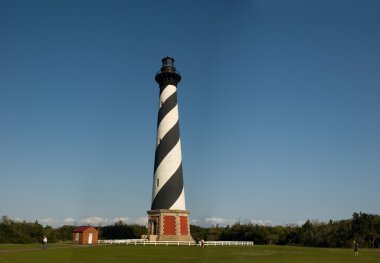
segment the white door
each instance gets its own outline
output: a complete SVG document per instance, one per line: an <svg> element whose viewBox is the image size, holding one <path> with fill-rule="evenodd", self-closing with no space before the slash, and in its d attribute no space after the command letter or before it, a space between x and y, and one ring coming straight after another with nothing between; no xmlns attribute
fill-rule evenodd
<svg viewBox="0 0 380 263"><path fill-rule="evenodd" d="M88 244L92 244L92 241L93 235L91 232L88 237Z"/></svg>

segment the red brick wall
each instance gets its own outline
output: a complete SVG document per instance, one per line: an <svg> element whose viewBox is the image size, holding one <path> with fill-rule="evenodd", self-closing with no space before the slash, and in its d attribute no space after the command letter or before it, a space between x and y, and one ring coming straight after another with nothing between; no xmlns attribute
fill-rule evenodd
<svg viewBox="0 0 380 263"><path fill-rule="evenodd" d="M98 232L95 228L91 227L83 231L83 233L78 233L80 234L79 237L78 244L88 244L88 238L90 233L92 233L92 244L97 244L98 240ZM76 243L75 237L76 239L76 233L73 233L73 242Z"/></svg>
<svg viewBox="0 0 380 263"><path fill-rule="evenodd" d="M164 216L164 227L163 234L166 235L176 235L176 227L175 216Z"/></svg>
<svg viewBox="0 0 380 263"><path fill-rule="evenodd" d="M180 216L180 231L181 235L188 235L188 217L186 216Z"/></svg>
<svg viewBox="0 0 380 263"><path fill-rule="evenodd" d="M95 229L91 227L91 228L86 229L83 233L82 237L83 239L82 244L88 244L88 242L89 234L92 233L92 244L97 244L98 238L98 231Z"/></svg>

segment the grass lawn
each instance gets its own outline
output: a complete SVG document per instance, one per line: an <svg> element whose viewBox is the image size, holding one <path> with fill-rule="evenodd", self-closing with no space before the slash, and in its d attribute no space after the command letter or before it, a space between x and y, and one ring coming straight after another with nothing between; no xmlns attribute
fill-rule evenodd
<svg viewBox="0 0 380 263"><path fill-rule="evenodd" d="M205 262L209 263L216 262L238 262L270 263L274 262L309 263L319 262L328 263L373 262L380 263L380 250L371 250L361 249L358 257L353 257L353 251L348 249L333 249L273 246L233 247L208 247L202 248L198 247L156 246L111 245L87 247L77 247L65 244L49 244L49 248L43 251L37 243L33 245L0 245L0 263L9 263L13 262L22 263L36 262L40 263L63 262L72 263L79 262L83 263L118 262L146 263L151 262L179 262L183 263L188 262Z"/></svg>

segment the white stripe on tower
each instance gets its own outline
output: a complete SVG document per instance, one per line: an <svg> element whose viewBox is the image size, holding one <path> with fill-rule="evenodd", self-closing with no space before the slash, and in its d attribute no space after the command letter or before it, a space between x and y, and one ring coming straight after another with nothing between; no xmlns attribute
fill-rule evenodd
<svg viewBox="0 0 380 263"><path fill-rule="evenodd" d="M157 74L155 79L159 83L160 91L160 106L158 115L157 130L157 140L155 157L154 176L152 195L152 210L161 209L168 209L185 210L185 199L183 183L182 164L181 148L179 128L179 120L177 96L177 85L181 78L180 74L174 69L174 59L167 57L162 60L163 64L161 70Z"/></svg>
<svg viewBox="0 0 380 263"><path fill-rule="evenodd" d="M163 104L171 95L177 91L177 90L176 86L172 85L168 85L162 92L160 95L160 107L162 106L162 102Z"/></svg>
<svg viewBox="0 0 380 263"><path fill-rule="evenodd" d="M178 168L181 164L181 148L180 143L179 141L176 145L168 154L157 168L155 172L156 185L153 189L153 199L157 194L160 190L177 170ZM159 180L157 184L157 179Z"/></svg>
<svg viewBox="0 0 380 263"><path fill-rule="evenodd" d="M179 118L178 113L178 105L176 105L162 120L157 129L157 143L156 145L157 147L160 142L160 140L165 136L163 135L167 134L170 129L177 123Z"/></svg>

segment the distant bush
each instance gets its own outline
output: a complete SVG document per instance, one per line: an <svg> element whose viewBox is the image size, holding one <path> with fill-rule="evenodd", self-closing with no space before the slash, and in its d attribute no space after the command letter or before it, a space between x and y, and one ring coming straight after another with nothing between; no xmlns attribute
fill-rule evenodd
<svg viewBox="0 0 380 263"><path fill-rule="evenodd" d="M221 227L217 225L208 228L191 225L191 233L194 238L199 240L202 239L213 241L253 241L257 244L297 245L324 247L352 247L353 240L358 241L361 247L378 248L380 245L380 216L363 213L354 213L352 219L335 221L330 220L329 222L307 221L301 226L296 225L280 226L272 226L252 224L243 224L237 223L231 226Z"/></svg>
<svg viewBox="0 0 380 263"><path fill-rule="evenodd" d="M145 226L137 225L131 225L125 224L121 221L120 221L116 223L115 224L102 227L99 228L100 234L100 238L103 239L137 239L141 238L141 235L143 235L147 233L147 229Z"/></svg>

